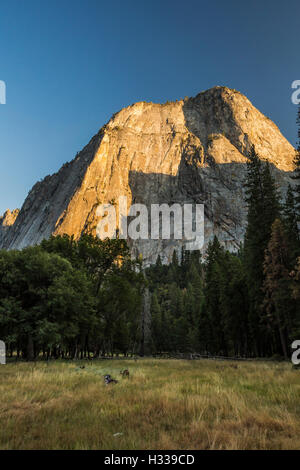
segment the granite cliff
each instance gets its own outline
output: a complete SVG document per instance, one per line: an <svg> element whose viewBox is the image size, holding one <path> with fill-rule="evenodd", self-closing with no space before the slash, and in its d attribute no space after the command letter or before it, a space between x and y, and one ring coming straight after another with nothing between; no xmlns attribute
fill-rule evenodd
<svg viewBox="0 0 300 470"><path fill-rule="evenodd" d="M120 195L127 196L129 205L133 203L145 203L148 207L152 203L205 203L205 246L215 233L227 249L236 250L244 236L246 216L246 209L244 201L244 182L247 157L253 143L260 157L269 161L280 190L284 195L293 169L294 149L283 136L275 124L255 108L245 96L237 91L224 87L215 87L191 98L164 104L140 102L121 110L93 137L89 143L71 162L66 164L55 174L47 177L32 188L19 212L7 212L0 220L0 247L8 249L19 248L38 243L52 234L72 234L77 238L85 231L94 232L98 221L96 210L99 204L117 200ZM174 247L180 248L182 242L173 240L138 240L130 243L133 255L142 254L146 263L154 262L159 252L166 263L170 260Z"/></svg>
<svg viewBox="0 0 300 470"><path fill-rule="evenodd" d="M0 217L0 246L10 228L12 227L19 213L19 209L16 209L11 212L9 209Z"/></svg>

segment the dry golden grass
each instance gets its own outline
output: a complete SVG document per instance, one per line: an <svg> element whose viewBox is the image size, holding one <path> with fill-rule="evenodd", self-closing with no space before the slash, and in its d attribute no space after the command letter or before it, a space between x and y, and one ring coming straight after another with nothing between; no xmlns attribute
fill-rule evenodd
<svg viewBox="0 0 300 470"><path fill-rule="evenodd" d="M293 370L290 364L259 362L239 363L237 368L229 362L158 360L144 359L136 362L123 360L86 362L85 369L80 369L78 363L51 362L49 366L39 361L36 365L23 363L13 363L0 367L0 449L221 449L300 449L300 370ZM105 386L102 375L109 373L120 381L117 385ZM118 371L125 368L130 369L130 378L122 378Z"/></svg>

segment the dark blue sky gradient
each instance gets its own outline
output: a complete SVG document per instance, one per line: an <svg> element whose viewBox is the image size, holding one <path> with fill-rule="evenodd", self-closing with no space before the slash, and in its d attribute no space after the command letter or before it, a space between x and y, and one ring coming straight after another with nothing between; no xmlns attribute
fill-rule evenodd
<svg viewBox="0 0 300 470"><path fill-rule="evenodd" d="M133 1L71 0L0 0L0 79L7 83L7 105L0 105L0 214L7 208L20 207L32 185L38 180L55 171L66 161L71 160L108 119L115 112L128 105L140 100L163 102L194 95L215 85L225 85L241 91L264 113L275 122L286 137L294 144L296 140L296 106L291 103L291 82L300 78L299 40L300 36L300 0L222 1L170 0Z"/></svg>

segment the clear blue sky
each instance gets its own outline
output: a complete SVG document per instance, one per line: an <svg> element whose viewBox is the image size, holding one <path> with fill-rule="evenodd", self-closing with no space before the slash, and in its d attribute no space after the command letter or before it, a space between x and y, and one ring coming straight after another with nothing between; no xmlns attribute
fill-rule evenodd
<svg viewBox="0 0 300 470"><path fill-rule="evenodd" d="M32 185L38 180L55 171L66 161L70 161L116 110L140 100L159 102L190 96L216 85L225 85L242 91L257 107L277 124L285 136L294 144L296 140L296 106L291 103L291 82L300 78L300 0L221 1L177 0L0 0L0 79L7 83L7 105L0 105L0 214L7 208L20 207Z"/></svg>

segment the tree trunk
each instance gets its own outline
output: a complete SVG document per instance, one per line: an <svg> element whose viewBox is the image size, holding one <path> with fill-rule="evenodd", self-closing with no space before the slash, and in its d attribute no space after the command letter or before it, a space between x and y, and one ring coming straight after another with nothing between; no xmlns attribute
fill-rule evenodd
<svg viewBox="0 0 300 470"><path fill-rule="evenodd" d="M27 355L26 353L27 359L28 361L32 361L34 358L34 348L33 339L31 334L28 335L27 350Z"/></svg>
<svg viewBox="0 0 300 470"><path fill-rule="evenodd" d="M279 328L280 338L282 348L284 356L287 361L288 358L287 351L285 337L284 333L283 328Z"/></svg>

